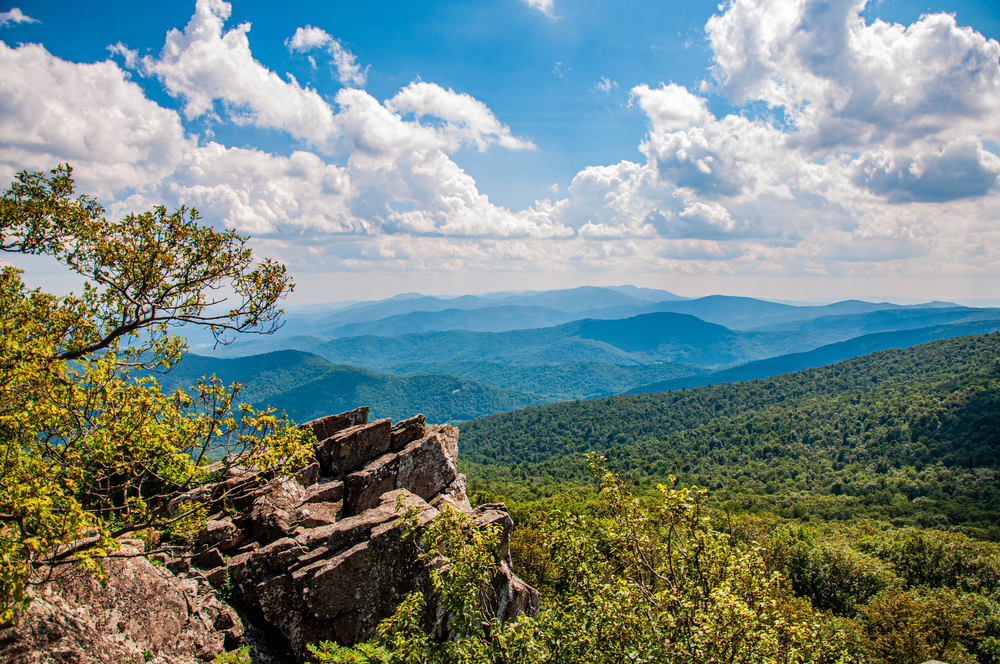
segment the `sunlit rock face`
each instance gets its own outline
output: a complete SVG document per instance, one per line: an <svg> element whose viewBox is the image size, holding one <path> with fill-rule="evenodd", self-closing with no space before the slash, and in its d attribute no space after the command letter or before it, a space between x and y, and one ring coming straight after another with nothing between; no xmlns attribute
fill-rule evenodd
<svg viewBox="0 0 1000 664"><path fill-rule="evenodd" d="M402 516L409 511L419 523L428 524L444 509L456 509L472 515L479 525L498 524L502 528L497 550L500 566L493 582L492 611L505 619L538 612L539 594L511 572L508 548L512 522L504 505L485 505L473 510L465 493L466 478L457 472L458 430L450 426L427 425L422 414L393 424L387 418L368 422L367 407L305 423L317 437L316 461L291 478L273 479L258 490L248 510L220 523L210 521L204 534L204 545L196 558L218 567L204 571L210 577L227 579L237 600L282 633L299 662L308 657L307 644L329 639L347 646L372 638L379 623L392 614L405 595L421 590L429 599L424 617L427 629L441 632L427 567L418 561L414 541L403 537ZM242 543L222 552L221 548L236 541ZM217 548L221 556L210 555Z"/></svg>

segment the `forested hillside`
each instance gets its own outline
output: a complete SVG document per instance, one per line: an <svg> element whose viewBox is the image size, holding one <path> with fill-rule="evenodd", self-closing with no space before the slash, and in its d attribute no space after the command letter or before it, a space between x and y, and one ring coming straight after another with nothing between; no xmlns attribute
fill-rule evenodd
<svg viewBox="0 0 1000 664"><path fill-rule="evenodd" d="M713 372L693 373L626 390L633 394L665 391L731 382L736 382L765 378L806 368L820 367L851 358L893 348L904 348L935 340L1000 331L1000 320L978 320L907 330L875 333L820 347L811 351L789 354L748 363L738 366Z"/></svg>
<svg viewBox="0 0 1000 664"><path fill-rule="evenodd" d="M159 383L169 389L185 389L195 384L201 376L214 374L225 383L239 382L244 386L239 399L260 407L273 406L299 422L367 405L373 418L391 417L399 420L420 411L431 421L444 423L544 403L546 399L512 390L508 390L449 375L423 375L408 377L386 375L355 367L335 364L313 354L290 350L227 360L188 354L167 373L154 374Z"/></svg>
<svg viewBox="0 0 1000 664"><path fill-rule="evenodd" d="M674 474L681 483L708 487L715 502L749 509L768 508L796 518L811 513L835 519L869 516L918 525L960 524L1000 530L1000 489L998 485L1000 453L1000 333L938 341L902 350L885 351L827 366L754 381L670 392L561 403L491 416L462 424L462 460L474 485L526 499L589 483L583 453L594 451L607 456L610 467L647 486Z"/></svg>
<svg viewBox="0 0 1000 664"><path fill-rule="evenodd" d="M637 385L681 377L704 376L708 371L696 365L681 363L661 363L638 365L621 365L598 362L575 362L562 364L530 366L510 365L494 362L459 361L431 363L408 363L394 366L390 370L401 375L438 374L449 374L504 388L531 393L554 400L586 399L612 395L627 391Z"/></svg>

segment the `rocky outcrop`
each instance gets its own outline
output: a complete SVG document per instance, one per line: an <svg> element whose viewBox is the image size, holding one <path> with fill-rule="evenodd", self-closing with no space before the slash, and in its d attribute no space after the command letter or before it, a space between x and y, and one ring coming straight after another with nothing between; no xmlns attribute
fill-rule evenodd
<svg viewBox="0 0 1000 664"><path fill-rule="evenodd" d="M268 479L251 468L231 468L223 481L190 497L236 505L237 513L212 515L198 537L195 553L162 559L166 567L155 567L141 557L109 563L121 567L109 593L138 586L134 615L117 628L111 615L96 621L81 617L69 642L83 645L99 638L112 639L100 652L117 653L102 661L134 661L135 652L162 653L165 662L188 663L238 643L244 629L238 617L209 590L208 583L223 590L246 614L264 621L263 628L280 631L300 663L310 656L305 645L326 639L348 646L372 638L379 623L394 612L402 598L418 589L428 598L425 624L443 637L430 588L429 569L418 561L414 538L404 538L403 515L426 525L447 508L469 513L479 525L499 524L498 567L490 596L483 599L492 614L507 620L538 612L539 594L513 574L507 549L513 524L504 505L485 505L473 510L465 493L465 477L457 471L458 430L450 426L427 426L422 415L393 424L387 419L367 422L367 407L306 423L316 436L315 460L292 476ZM35 629L52 622L50 614L65 612L43 598L31 608L38 620L23 622L17 629ZM96 595L80 600L79 605L105 602ZM142 579L133 580L132 567L143 570ZM106 602L107 606L118 606L118 596ZM52 597L67 597L58 587ZM115 637L100 636L109 628ZM42 662L44 658L11 661ZM89 633L83 625L98 625Z"/></svg>
<svg viewBox="0 0 1000 664"><path fill-rule="evenodd" d="M403 537L402 518L407 511L424 524L434 519L442 509L456 509L473 515L479 523L502 523L497 559L503 562L495 580L491 611L506 618L538 611L539 594L511 573L506 549L512 523L503 505L492 505L473 511L465 493L465 478L457 472L458 430L449 426L427 426L421 414L393 425L387 418L368 423L366 408L307 422L316 436L319 473L306 487L293 477L272 481L261 491L241 525L243 532L257 547L227 558L225 565L236 595L282 632L301 662L307 655L306 644L329 639L347 646L373 637L378 624L393 613L400 601L413 590L430 591L428 570L418 563L414 542Z"/></svg>
<svg viewBox="0 0 1000 664"><path fill-rule="evenodd" d="M193 664L208 661L239 642L244 633L244 626L235 611L221 600L210 584L193 578L179 578L162 566L157 566L139 555L144 544L136 539L123 545L119 554L106 560L107 583L103 587L94 576L69 568L56 570L52 580L36 589L31 606L15 626L0 630L0 661L16 664L40 664L52 662L73 662L77 664L138 664L149 661L159 664Z"/></svg>

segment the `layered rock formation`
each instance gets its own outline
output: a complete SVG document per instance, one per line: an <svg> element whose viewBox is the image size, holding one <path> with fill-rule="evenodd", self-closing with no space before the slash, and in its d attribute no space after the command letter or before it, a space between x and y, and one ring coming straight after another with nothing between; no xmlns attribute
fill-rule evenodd
<svg viewBox="0 0 1000 664"><path fill-rule="evenodd" d="M181 556L154 556L164 566L155 567L141 557L110 563L143 568L144 581L124 569L111 575L108 593L127 593L136 584L159 589L136 592L148 608L141 638L128 636L132 627L117 632L126 645L100 648L111 655L97 661L136 661L137 653L155 654L174 664L210 659L224 647L238 644L244 628L233 610L219 601L209 584L234 600L244 613L281 632L299 663L309 656L305 645L328 639L347 646L369 639L407 594L420 589L429 599L425 624L445 638L431 595L428 569L418 561L414 540L403 537L403 514L409 512L418 523L429 523L445 508L469 513L479 525L500 524L497 571L489 609L504 620L538 612L539 594L512 573L507 546L513 523L504 505L471 506L465 492L465 477L457 472L458 431L450 426L427 426L422 415L393 424L387 418L369 423L367 407L305 423L316 435L315 461L290 477L266 480L255 469L232 467L226 480L181 499L217 500L236 486L256 487L235 494L236 514L215 513L199 535L197 552ZM37 626L53 623L56 615L81 614L43 599L37 600L9 642L40 645ZM114 620L100 618L92 635L81 627L79 645L107 628ZM185 651L168 645L183 640L190 644ZM149 626L163 616L161 634ZM192 596L206 598L200 603L183 600ZM81 616L79 625L94 623ZM66 593L54 586L55 597ZM20 659L26 663L50 659Z"/></svg>
<svg viewBox="0 0 1000 664"><path fill-rule="evenodd" d="M276 479L259 492L248 513L229 522L208 525L219 545L205 546L197 558L209 561L222 559L237 595L285 635L300 660L307 655L306 644L329 639L347 646L373 637L378 624L391 614L404 596L415 590L429 591L428 572L417 562L414 541L402 537L401 519L408 510L425 524L447 507L472 514L479 523L501 523L503 535L498 545L501 566L494 582L498 615L513 617L522 612L537 613L539 595L510 572L506 543L513 524L503 505L491 505L472 510L465 492L465 477L457 473L458 431L450 426L426 426L422 415L393 424L387 419L367 422L367 407L307 423L317 437L316 462L290 478ZM240 532L247 542L227 556L224 547L240 538Z"/></svg>

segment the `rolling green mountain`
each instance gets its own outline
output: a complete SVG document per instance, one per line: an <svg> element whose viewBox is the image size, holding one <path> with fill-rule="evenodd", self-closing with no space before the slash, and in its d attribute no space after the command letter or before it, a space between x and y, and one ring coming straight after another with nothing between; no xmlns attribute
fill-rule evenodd
<svg viewBox="0 0 1000 664"><path fill-rule="evenodd" d="M812 513L837 520L863 516L892 520L898 525L962 524L990 528L1000 519L1000 333L931 342L905 349L888 350L817 369L810 369L759 380L655 394L617 396L587 401L565 402L490 416L462 424L462 463L474 486L528 499L590 483L583 454L592 451L607 456L611 468L642 484L662 482L672 473L682 483L709 487L715 500L749 509L795 510L795 516Z"/></svg>
<svg viewBox="0 0 1000 664"><path fill-rule="evenodd" d="M777 355L811 349L823 344L824 334L813 332L738 332L684 314L654 313L621 320L590 320L576 321L553 327L495 333L460 331L431 332L390 337L365 336L323 340L312 337L262 339L249 344L237 345L221 350L227 355L256 354L266 350L291 348L316 354L336 363L351 364L382 372L392 366L410 362L483 361L517 365L560 364L574 362L603 362L621 365L650 364L656 362L682 362L708 366L730 365Z"/></svg>
<svg viewBox="0 0 1000 664"><path fill-rule="evenodd" d="M412 363L391 366L390 373L405 375L434 374L449 374L503 388L532 393L555 400L588 399L620 393L649 382L703 374L705 370L695 365L676 363L664 363L624 366L607 363L581 362L553 365L521 366L487 362L462 361L458 362Z"/></svg>
<svg viewBox="0 0 1000 664"><path fill-rule="evenodd" d="M392 336L363 335L328 339L306 336L254 338L223 349L195 352L233 357L286 349L315 353L334 363L350 364L384 372L403 364L449 362L484 362L523 366L594 362L628 366L661 362L679 362L713 368L723 368L792 353L799 353L875 332L913 329L952 323L1000 320L1000 310L954 307L894 308L775 323L756 330L733 330L684 313L660 312L618 319L603 318L576 320L555 326L490 333L464 330L433 331ZM504 310L521 321L526 308L495 307L469 311L455 310L433 313L404 314L401 318L339 327L344 333L369 330L390 334L419 324L428 328L455 325L504 327L510 324L491 318ZM763 304L789 315L804 310L846 311L878 305L846 302L826 307L794 307L745 299L736 311L750 311ZM547 309L530 310L539 316L536 323L550 315ZM666 305L688 305L702 300L660 303ZM715 297L712 307L725 300Z"/></svg>
<svg viewBox="0 0 1000 664"><path fill-rule="evenodd" d="M346 302L297 307L285 317L284 324L269 340L243 342L243 354L253 354L291 348L315 351L315 345L293 337L315 337L326 339L368 335L389 336L451 330L494 332L542 328L585 319L626 319L652 313L682 313L738 331L814 333L816 347L869 333L908 328L902 319L911 319L908 327L922 327L1000 315L941 302L902 306L890 303L871 303L852 300L817 306L764 301L745 297L716 296L688 299L660 290L622 286L616 287L585 287L561 290L497 293L451 297L406 293L380 301ZM194 328L181 330L195 352L213 354L214 340L208 332ZM934 320L933 309L948 309L948 313ZM599 361L598 357L574 357L574 361ZM816 324L809 324L815 319L824 319Z"/></svg>
<svg viewBox="0 0 1000 664"><path fill-rule="evenodd" d="M666 391L714 384L744 381L769 377L806 368L819 367L873 352L895 348L904 348L935 340L975 334L982 334L1000 330L1000 320L985 320L981 321L937 326L918 329L871 334L829 345L807 352L790 354L758 361L719 371L677 377L630 389L625 393L634 394Z"/></svg>
<svg viewBox="0 0 1000 664"><path fill-rule="evenodd" d="M169 389L185 388L196 383L201 376L214 374L226 383L239 382L246 386L239 400L259 406L271 405L300 422L366 405L370 406L371 417L405 418L422 411L430 422L451 422L551 401L537 396L490 386L454 376L426 375L407 377L384 375L355 367L333 364L317 356L297 351L287 350L229 360L187 354L169 373L155 375L160 384Z"/></svg>

